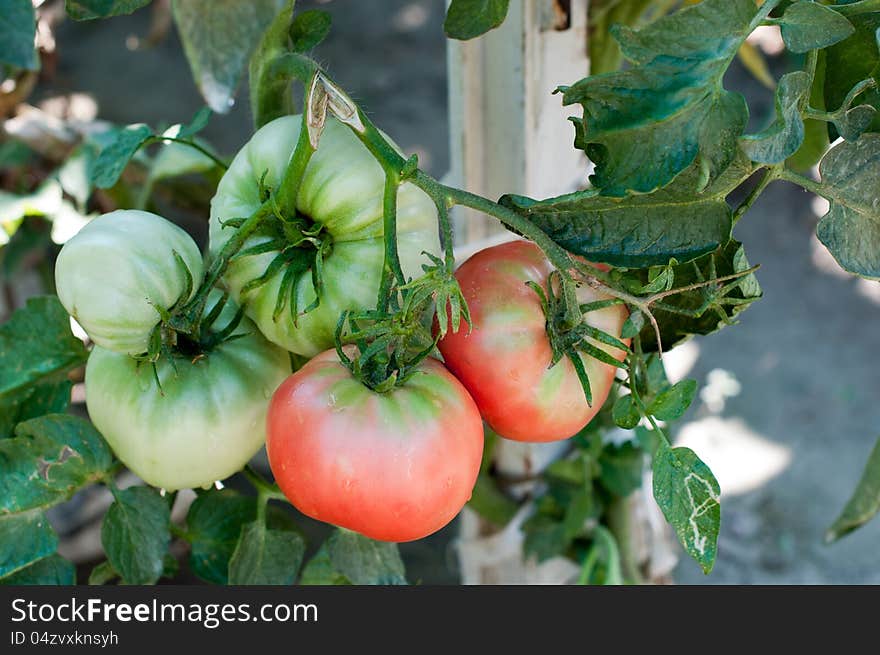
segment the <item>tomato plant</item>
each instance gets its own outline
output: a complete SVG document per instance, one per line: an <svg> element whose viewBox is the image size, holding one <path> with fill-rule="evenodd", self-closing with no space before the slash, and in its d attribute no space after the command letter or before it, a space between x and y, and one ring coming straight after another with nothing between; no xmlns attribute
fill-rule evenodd
<svg viewBox="0 0 880 655"><path fill-rule="evenodd" d="M471 329L449 333L437 343L447 366L471 393L487 423L501 436L520 441L553 441L571 437L585 427L603 405L611 389L617 366L583 352L577 352L568 357L556 352L566 333L579 325L564 325L565 316L557 316L541 303L552 293L550 276L554 269L537 246L530 242L516 241L485 249L472 256L455 272L470 311ZM598 308L585 314L586 325L618 338L628 312L622 303ZM577 301L582 304L613 300L583 284L576 291ZM596 341L589 341L591 346L604 350L610 356L622 362L627 351ZM578 358L589 381L590 398L588 402L573 360Z"/></svg>
<svg viewBox="0 0 880 655"><path fill-rule="evenodd" d="M329 16L321 11L294 12L294 3L251 3L246 21L225 2L155 3L177 29L206 104L187 124L114 126L66 119L44 131L23 128L28 119L4 121L0 160L15 162L0 178L2 274L42 258L46 296L29 300L0 329L0 581L73 583L46 511L96 483L107 492L100 539L107 559L91 569L92 582L152 583L175 574L171 543L186 546L191 571L208 582L251 584L404 582L403 564L394 542L418 539L447 525L466 504L489 524L520 539L522 559L563 558L585 584L644 580L625 512L649 465L655 502L685 549L707 573L715 564L721 519L720 485L697 453L670 440L669 424L683 415L696 395L696 381L669 382L659 358L678 342L730 326L761 295L756 270L731 232L769 185L784 180L829 200L815 234L846 272L880 280L877 4L726 0L589 3L591 75L557 88L562 105L573 108L574 147L594 164L582 187L553 198L529 198L512 189L496 201L427 175L415 155L407 156L310 54L329 32ZM33 89L42 58L51 63L51 3L2 0L0 108L20 106ZM247 62L253 132L234 157L221 156L201 133L214 113L228 111ZM481 251L456 270L452 208L482 212L525 240ZM450 38L473 39L503 23L509 2L452 0L443 27ZM769 126L749 132L749 103L728 85L727 72L738 57L775 92ZM481 414L503 438L537 442L570 438L548 463L511 480L500 471L503 453L533 448L482 436ZM850 503L828 534L835 539L867 521L878 509L876 450ZM746 41L759 27L779 27L791 69L775 80ZM306 562L304 538L286 501L310 516L338 527ZM187 233L149 211L168 205L210 227L206 257ZM201 491L181 517L173 490L210 485L239 472L252 486L248 495L231 489ZM147 5L138 2L66 2L73 19L107 18ZM273 482L248 464L266 437ZM140 475L147 485L121 488L124 467ZM73 337L70 316L81 324L89 339Z"/></svg>
<svg viewBox="0 0 880 655"><path fill-rule="evenodd" d="M276 481L291 503L308 516L359 532L376 540L400 542L423 538L450 523L470 497L480 466L483 447L483 430L479 412L467 391L437 360L426 358L406 384L384 394L372 390L352 376L334 349L318 355L288 379L276 391L269 409L267 452Z"/></svg>

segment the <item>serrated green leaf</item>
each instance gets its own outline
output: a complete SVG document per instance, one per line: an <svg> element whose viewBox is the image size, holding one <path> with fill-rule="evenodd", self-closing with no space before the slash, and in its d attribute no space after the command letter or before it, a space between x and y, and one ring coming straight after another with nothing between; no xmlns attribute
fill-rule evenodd
<svg viewBox="0 0 880 655"><path fill-rule="evenodd" d="M692 335L710 334L734 322L737 316L763 294L754 273L736 280L716 284L667 297L652 305L652 312L659 323L663 349L667 351ZM740 242L731 240L727 245L692 262L675 267L675 285L681 287L745 271L751 267ZM645 352L651 352L657 350L656 335L652 326L646 323L640 335Z"/></svg>
<svg viewBox="0 0 880 655"><path fill-rule="evenodd" d="M603 486L614 495L620 497L626 497L641 487L644 462L644 452L631 442L626 442L620 445L609 444L604 449L599 459L600 471L600 480Z"/></svg>
<svg viewBox="0 0 880 655"><path fill-rule="evenodd" d="M112 566L109 561L104 561L94 567L90 573L88 581L88 585L103 585L119 577L119 575Z"/></svg>
<svg viewBox="0 0 880 655"><path fill-rule="evenodd" d="M39 509L12 515L0 515L0 579L8 576L53 553L58 546L58 539L43 511Z"/></svg>
<svg viewBox="0 0 880 655"><path fill-rule="evenodd" d="M877 41L877 31L880 26L880 12L872 12L848 17L855 29L855 33L846 39L824 50L819 54L824 56L828 73L824 77L824 107L832 111L841 106L850 90L860 81L870 78L880 81L880 52ZM869 104L880 111L880 90L876 87L865 91L861 97L860 103ZM875 132L880 131L880 114L875 114L868 131ZM837 136L832 129L832 140Z"/></svg>
<svg viewBox="0 0 880 655"><path fill-rule="evenodd" d="M692 450L683 447L671 448L662 442L654 456L653 473L653 490L654 496L666 519L673 528L689 555L699 563L704 573L708 574L713 568L717 553L717 541L721 518L720 497L720 486L711 471Z"/></svg>
<svg viewBox="0 0 880 655"><path fill-rule="evenodd" d="M794 154L804 141L804 126L800 111L800 102L810 89L811 79L803 70L783 75L775 92L776 118L772 124L759 133L742 137L739 143L743 150L752 160L760 163L773 164L781 162Z"/></svg>
<svg viewBox="0 0 880 655"><path fill-rule="evenodd" d="M857 486L841 513L824 535L826 543L831 543L859 528L870 520L880 509L880 440L878 440L868 458L864 470Z"/></svg>
<svg viewBox="0 0 880 655"><path fill-rule="evenodd" d="M0 0L0 63L28 70L39 70L39 61L35 47L36 18L34 8L31 0Z"/></svg>
<svg viewBox="0 0 880 655"><path fill-rule="evenodd" d="M504 494L498 487L491 475L482 472L478 477L468 504L468 507L476 512L483 518L499 526L507 525L516 513L518 507L517 503Z"/></svg>
<svg viewBox="0 0 880 655"><path fill-rule="evenodd" d="M162 575L164 568L164 559L170 543L170 510L168 502L154 489L142 486L114 491L115 500L104 517L101 533L101 541L108 560L126 583L142 585L155 583Z"/></svg>
<svg viewBox="0 0 880 655"><path fill-rule="evenodd" d="M612 410L612 418L615 424L624 429L632 429L639 423L641 416L637 406L630 394L619 396L614 403Z"/></svg>
<svg viewBox="0 0 880 655"><path fill-rule="evenodd" d="M468 40L479 36L501 25L505 19L508 10L509 0L451 0L444 23L444 32L450 38L462 40Z"/></svg>
<svg viewBox="0 0 880 655"><path fill-rule="evenodd" d="M66 0L66 10L68 15L75 20L91 20L129 14L149 4L151 0Z"/></svg>
<svg viewBox="0 0 880 655"><path fill-rule="evenodd" d="M856 142L845 141L831 149L820 163L820 172L823 184L834 195L829 210L821 219L817 227L817 236L842 267L849 272L871 279L880 279L880 186L876 183L880 176L880 134L869 133L862 135Z"/></svg>
<svg viewBox="0 0 880 655"><path fill-rule="evenodd" d="M258 520L244 525L240 538L229 561L228 580L231 585L290 585L295 581L304 557L305 549L305 542L299 534L293 531L269 529Z"/></svg>
<svg viewBox="0 0 880 655"><path fill-rule="evenodd" d="M304 567L300 583L307 584L406 585L405 569L396 543L379 542L345 529L337 529L322 545L318 552Z"/></svg>
<svg viewBox="0 0 880 655"><path fill-rule="evenodd" d="M321 43L329 33L332 21L331 17L327 12L320 10L308 10L297 14L291 23L289 31L292 51L304 53L312 49Z"/></svg>
<svg viewBox="0 0 880 655"><path fill-rule="evenodd" d="M75 584L76 570L74 564L57 554L52 554L5 578L0 579L0 585L12 585L16 586L27 585L42 585L71 586Z"/></svg>
<svg viewBox="0 0 880 655"><path fill-rule="evenodd" d="M121 175L131 159L142 145L153 135L151 130L146 124L134 124L114 131L112 141L102 149L93 163L90 171L92 182L97 188L109 188L115 185Z"/></svg>
<svg viewBox="0 0 880 655"><path fill-rule="evenodd" d="M780 22L781 35L789 50L796 53L805 53L811 50L825 48L841 41L852 35L856 29L846 18L831 8L810 0L800 0L787 7Z"/></svg>
<svg viewBox="0 0 880 655"><path fill-rule="evenodd" d="M741 95L724 90L721 80L731 60L747 36L769 11L771 2L756 10L753 0L706 0L701 3L660 19L638 30L622 27L613 30L623 53L634 65L628 70L591 76L564 89L563 104L582 104L584 119L572 119L576 129L576 144L597 165L590 181L606 196L623 196L630 192L648 193L666 185L696 161L702 173L695 191L700 191L723 173L737 155L737 140L746 125L748 109Z"/></svg>
<svg viewBox="0 0 880 655"><path fill-rule="evenodd" d="M680 418L690 406L696 394L697 384L694 379L687 379L679 382L659 394L648 407L648 412L660 420L671 421Z"/></svg>
<svg viewBox="0 0 880 655"><path fill-rule="evenodd" d="M99 480L112 465L113 460L111 451L101 436L87 420L69 415L54 414L22 422L17 425L14 438L0 440L0 515L47 507L68 499L80 488Z"/></svg>
<svg viewBox="0 0 880 655"><path fill-rule="evenodd" d="M279 0L253 0L247 3L236 0L175 0L172 4L173 14L193 76L200 91L207 104L217 113L227 113L233 104L233 99L247 61L260 36L275 17L282 4Z"/></svg>
<svg viewBox="0 0 880 655"><path fill-rule="evenodd" d="M20 422L50 414L58 414L65 413L70 405L72 384L70 380L63 379L55 381L40 383L18 389L0 396L0 439L13 437L15 426Z"/></svg>

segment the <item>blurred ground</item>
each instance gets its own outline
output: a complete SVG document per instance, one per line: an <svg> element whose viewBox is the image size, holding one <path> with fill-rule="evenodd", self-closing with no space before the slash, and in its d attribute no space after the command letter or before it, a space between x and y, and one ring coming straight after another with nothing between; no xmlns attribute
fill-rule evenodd
<svg viewBox="0 0 880 655"><path fill-rule="evenodd" d="M808 193L778 182L767 191L735 232L745 245L751 262L763 265L758 275L766 296L745 313L740 325L694 342L670 359L669 366L698 379L704 395L675 432L716 470L724 493L722 529L715 572L705 578L694 563L684 558L675 573L679 583L880 583L880 520L829 547L822 545L822 534L850 495L880 428L880 373L873 353L880 316L880 292L877 285L844 277L813 240L815 218ZM440 0L384 0L377 2L330 0L298 3L301 8L319 5L333 14L333 32L317 53L334 76L408 152L418 152L423 166L437 176L448 168L445 41L441 31L443 4ZM58 32L59 60L57 78L39 90L39 98L75 91L93 95L102 118L118 123L186 121L201 105L174 33L156 47L132 51L126 47L147 33L149 14L143 10L132 16L91 23L65 23ZM453 558L444 554L455 529L449 528L434 539L404 547L413 581L442 583L456 581ZM233 153L248 137L251 121L242 95L230 115L214 118L205 135L223 153ZM751 108L756 117L765 116L770 107L765 97Z"/></svg>

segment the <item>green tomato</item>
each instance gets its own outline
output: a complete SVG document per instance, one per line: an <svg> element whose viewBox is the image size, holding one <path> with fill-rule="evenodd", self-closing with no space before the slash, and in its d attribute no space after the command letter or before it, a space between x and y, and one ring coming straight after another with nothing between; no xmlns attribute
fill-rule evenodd
<svg viewBox="0 0 880 655"><path fill-rule="evenodd" d="M350 129L332 118L328 118L319 146L307 166L297 197L297 212L302 223L310 226L331 250L323 259L323 289L318 307L303 314L316 298L311 270L292 258L269 281L253 290L242 291L247 283L263 275L280 254L280 249L234 259L222 281L268 339L298 354L310 357L332 346L334 333L341 312L375 307L384 259L383 226L384 171ZM221 181L211 204L210 251L215 256L236 230L230 226L224 227L222 222L251 215L261 205L260 179L268 189L278 186L297 143L301 125L300 116L281 117L261 128L237 155ZM422 251L438 254L440 250L437 213L432 199L412 184L404 183L398 191L397 234L401 266L407 278L422 275L421 265L427 261ZM285 311L276 313L276 304L287 271L293 276L291 291L299 315L294 322L289 301ZM244 249L279 238L281 221L274 218L246 242ZM289 233L283 237L286 255L314 258L315 249L310 241L295 249Z"/></svg>
<svg viewBox="0 0 880 655"><path fill-rule="evenodd" d="M57 294L64 306L97 345L115 352L136 356L147 351L151 332L161 321L161 312L172 308L187 291L187 276L192 280L188 301L203 278L203 261L197 245L185 231L158 215L138 210L120 210L105 214L93 220L64 245L57 259L55 271Z"/></svg>
<svg viewBox="0 0 880 655"><path fill-rule="evenodd" d="M244 318L234 334L243 336L221 343L203 356L182 355L162 356L156 364L157 382L151 364L96 346L90 354L85 374L86 400L90 418L122 462L149 484L169 490L208 486L239 471L264 444L266 415L269 401L276 388L290 373L290 358L284 350L266 341L249 320ZM217 324L222 328L233 312L227 305Z"/></svg>

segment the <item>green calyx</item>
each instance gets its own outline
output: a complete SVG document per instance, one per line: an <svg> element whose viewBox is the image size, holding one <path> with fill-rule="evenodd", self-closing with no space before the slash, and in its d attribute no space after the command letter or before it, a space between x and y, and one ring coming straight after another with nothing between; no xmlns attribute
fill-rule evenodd
<svg viewBox="0 0 880 655"><path fill-rule="evenodd" d="M619 304L620 300L612 298L586 303L579 303L576 293L577 283L572 278L562 275L557 271L553 271L548 278L546 289L537 283L530 281L526 283L539 297L546 319L546 329L553 355L550 366L555 366L564 356L570 360L582 385L587 402L592 406L592 393L589 378L583 363L582 353L612 366L619 367L623 364L593 342L598 342L629 353L627 345L612 335L589 324L585 318L588 313Z"/></svg>

